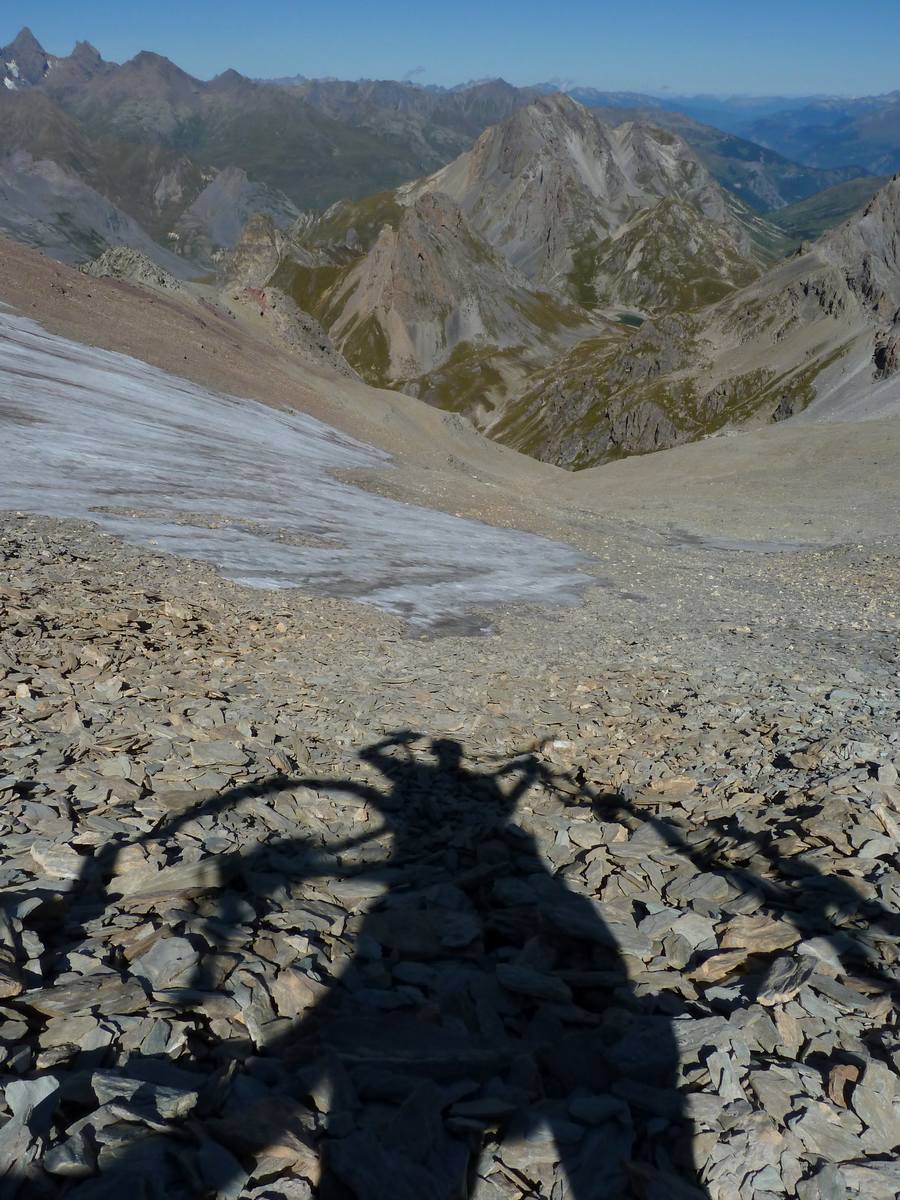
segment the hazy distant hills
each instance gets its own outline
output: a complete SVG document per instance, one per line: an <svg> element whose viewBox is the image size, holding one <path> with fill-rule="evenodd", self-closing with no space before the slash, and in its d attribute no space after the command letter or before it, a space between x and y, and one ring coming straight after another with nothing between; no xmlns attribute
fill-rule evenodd
<svg viewBox="0 0 900 1200"><path fill-rule="evenodd" d="M886 174L900 170L900 90L885 95L848 100L831 98L813 101L801 107L768 115L747 125L747 136L805 163L825 168L853 161L873 174Z"/></svg>
<svg viewBox="0 0 900 1200"><path fill-rule="evenodd" d="M846 218L847 214L862 209L888 181L888 176L867 176L847 181L829 188L806 199L768 214L768 220L796 245L802 242L814 240Z"/></svg>
<svg viewBox="0 0 900 1200"><path fill-rule="evenodd" d="M774 152L794 164L822 170L837 170L884 175L900 169L900 89L883 95L854 98L830 96L808 97L769 97L653 96L635 93L618 93L574 86L566 89L570 95L589 107L653 110L662 124L666 113L678 114ZM803 199L806 195L794 194L791 202Z"/></svg>

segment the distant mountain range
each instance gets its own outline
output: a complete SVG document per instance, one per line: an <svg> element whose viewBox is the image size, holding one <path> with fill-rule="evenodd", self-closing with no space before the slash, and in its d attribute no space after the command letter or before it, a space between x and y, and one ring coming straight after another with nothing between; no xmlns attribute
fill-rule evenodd
<svg viewBox="0 0 900 1200"><path fill-rule="evenodd" d="M895 361L897 334L889 230L896 214L897 185L861 180L856 202L869 209L782 266L777 261L778 231L719 185L687 142L659 126L628 120L612 126L565 95L543 96L484 133L471 149L431 176L364 200L340 203L283 239L276 255L265 241L257 284L271 283L320 320L351 365L370 383L398 387L470 417L481 429L521 450L570 467L584 467L621 454L647 451L709 434L733 422L789 417L815 400L817 379L830 369L851 371L838 393L842 403L873 384L874 376ZM844 184L822 194L833 207ZM887 212L872 236L872 212ZM254 256L240 255L242 270Z"/></svg>
<svg viewBox="0 0 900 1200"><path fill-rule="evenodd" d="M276 270L263 241L258 285L267 279L321 321L353 367L372 383L401 387L470 413L487 429L537 366L609 325L621 308L688 311L750 282L771 260L777 233L715 181L685 141L667 131L639 122L607 126L592 112L563 95L542 96L489 129L468 150L432 175L361 201L342 201L283 240ZM242 245L237 256L244 272L251 257ZM490 386L471 389L468 383L489 378Z"/></svg>
<svg viewBox="0 0 900 1200"><path fill-rule="evenodd" d="M864 101L723 101L731 123L765 127L772 148L702 122L714 101L483 81L446 90L393 81L287 80L259 83L231 70L204 82L150 51L117 66L83 42L67 57L50 56L27 29L0 51L0 231L69 262L84 262L122 245L139 253L107 257L97 270L142 282L154 276L142 253L175 279L203 279L220 304L248 304L309 357L464 414L490 435L539 457L575 468L708 435L731 424L788 417L829 395L840 407L895 387L900 358L900 297L895 286L900 228L897 182L837 156L809 166L788 157L773 143L818 129L821 142L876 146L869 163L890 161L894 96Z"/></svg>
<svg viewBox="0 0 900 1200"><path fill-rule="evenodd" d="M810 165L822 168L853 162L875 174L886 174L900 170L900 90L885 95L849 100L826 99L814 101L799 108L762 117L747 125L747 136Z"/></svg>
<svg viewBox="0 0 900 1200"><path fill-rule="evenodd" d="M207 267L232 246L236 228L250 211L269 211L277 223L289 224L300 210L322 209L339 199L362 197L435 171L465 151L482 132L559 85L519 88L495 79L444 89L394 81L286 80L261 84L230 70L209 81L197 80L163 57L145 51L123 65L105 62L94 47L81 41L68 57L50 55L27 28L0 52L0 138L5 208L0 227L26 237L30 196L40 193L41 216L31 235L34 244L52 246L75 261L99 250L114 233L136 239L125 218L138 223L147 239ZM811 166L697 120L720 110L731 125L765 122L767 146L778 141L770 126L782 111L792 119L806 110L799 101L656 97L572 87L568 92L615 124L636 120L667 128L691 145L715 179L760 214L788 206L866 173L857 157ZM46 161L64 171L65 207L54 208ZM232 171L228 183L200 201L201 193L224 168Z"/></svg>

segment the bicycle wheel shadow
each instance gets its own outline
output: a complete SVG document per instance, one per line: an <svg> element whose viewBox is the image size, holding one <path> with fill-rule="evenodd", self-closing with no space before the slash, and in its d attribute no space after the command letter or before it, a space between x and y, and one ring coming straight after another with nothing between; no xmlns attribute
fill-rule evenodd
<svg viewBox="0 0 900 1200"><path fill-rule="evenodd" d="M379 773L383 789L346 779L272 780L271 789L307 786L350 795L380 814L387 857L349 865L344 875L377 886L381 893L349 929L314 1002L296 1022L274 1021L249 1039L223 1035L216 1002L237 995L243 955L265 974L258 953L249 954L259 918L289 908L310 882L341 871L340 855L366 839L334 845L327 860L303 838L286 838L229 859L213 901L215 925L238 948L231 975L223 979L214 946L192 932L200 960L187 986L168 998L193 1022L194 1034L177 1054L174 1068L199 1097L186 1113L159 1107L174 1070L165 1056L133 1055L104 1076L105 1096L97 1095L96 1073L67 1082L56 1110L57 1131L77 1140L88 1164L53 1176L35 1160L26 1171L7 1175L8 1194L97 1200L123 1196L236 1197L261 1184L270 1197L316 1194L326 1200L485 1200L516 1193L588 1200L630 1196L703 1198L691 1154L693 1133L680 1080L675 1018L684 1014L676 993L638 994L604 908L552 870L534 838L516 819L518 806L531 787L553 785L539 759L525 755L488 772L469 768L462 744L403 731L361 751L360 758ZM103 852L80 894L83 910L89 881L101 905L113 853ZM200 812L213 813L247 792L220 795ZM171 835L195 810L148 835Z"/></svg>

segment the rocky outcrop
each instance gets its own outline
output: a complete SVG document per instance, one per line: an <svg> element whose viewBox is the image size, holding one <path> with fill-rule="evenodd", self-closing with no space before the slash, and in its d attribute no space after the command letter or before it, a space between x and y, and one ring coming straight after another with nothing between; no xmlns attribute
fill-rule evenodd
<svg viewBox="0 0 900 1200"><path fill-rule="evenodd" d="M236 167L228 167L216 174L199 195L181 214L170 236L180 253L198 262L213 263L221 260L225 253L237 245L248 220L266 218L276 229L286 230L303 217L301 211L282 193L249 179L246 172Z"/></svg>
<svg viewBox="0 0 900 1200"><path fill-rule="evenodd" d="M289 296L275 288L265 288L262 292L267 314L271 316L279 341L293 353L312 365L327 368L345 377L359 381L360 377L334 345L330 337L315 318L299 308Z"/></svg>
<svg viewBox="0 0 900 1200"><path fill-rule="evenodd" d="M126 246L119 246L106 250L102 255L81 267L83 272L94 277L121 279L156 290L167 291L184 291L182 283L171 274L158 265L145 254Z"/></svg>
<svg viewBox="0 0 900 1200"><path fill-rule="evenodd" d="M900 173L879 190L860 215L824 236L816 246L820 254L843 269L849 288L878 321L894 323L900 313Z"/></svg>
<svg viewBox="0 0 900 1200"><path fill-rule="evenodd" d="M278 267L285 244L285 239L268 214L258 214L251 217L245 225L232 252L223 259L222 272L228 280L240 287L264 287Z"/></svg>
<svg viewBox="0 0 900 1200"><path fill-rule="evenodd" d="M876 340L873 356L873 361L876 379L885 379L900 371L900 327L895 325L894 329L888 333L879 336Z"/></svg>

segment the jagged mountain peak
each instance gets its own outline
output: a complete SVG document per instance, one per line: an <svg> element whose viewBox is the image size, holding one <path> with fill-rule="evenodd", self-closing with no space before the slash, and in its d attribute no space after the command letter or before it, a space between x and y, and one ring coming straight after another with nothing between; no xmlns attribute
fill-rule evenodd
<svg viewBox="0 0 900 1200"><path fill-rule="evenodd" d="M511 141L517 138L527 137L552 143L568 128L583 133L588 131L595 136L603 126L589 110L563 93L536 97L530 104L520 107L503 122L486 130L482 137L488 141L497 140Z"/></svg>
<svg viewBox="0 0 900 1200"><path fill-rule="evenodd" d="M23 27L10 44L0 50L0 80L7 91L14 91L40 84L51 68L51 59L28 27Z"/></svg>
<svg viewBox="0 0 900 1200"><path fill-rule="evenodd" d="M260 86L233 68L228 68L210 80L208 87L213 90L224 91L234 91L255 88Z"/></svg>
<svg viewBox="0 0 900 1200"><path fill-rule="evenodd" d="M76 43L71 55L71 59L83 65L100 65L103 61L102 56L99 50L91 43L87 41L81 40Z"/></svg>
<svg viewBox="0 0 900 1200"><path fill-rule="evenodd" d="M189 75L168 58L155 52L144 50L140 51L123 65L123 70L129 69L144 71L155 71L165 75L182 78L193 79Z"/></svg>
<svg viewBox="0 0 900 1200"><path fill-rule="evenodd" d="M28 26L24 26L19 32L7 48L23 54L33 53L38 54L46 58L46 52L31 30Z"/></svg>

